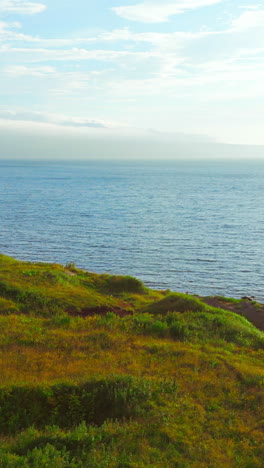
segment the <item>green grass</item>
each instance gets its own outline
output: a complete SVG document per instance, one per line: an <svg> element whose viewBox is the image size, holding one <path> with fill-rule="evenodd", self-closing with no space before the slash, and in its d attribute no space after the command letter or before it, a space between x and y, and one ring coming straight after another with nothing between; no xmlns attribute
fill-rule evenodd
<svg viewBox="0 0 264 468"><path fill-rule="evenodd" d="M178 293L169 293L166 297L148 306L144 311L154 314L165 314L169 312L180 312L182 313L190 311L195 312L201 312L207 309L206 308L205 304L198 299L192 296L184 294Z"/></svg>
<svg viewBox="0 0 264 468"><path fill-rule="evenodd" d="M3 297L0 297L0 308L1 314L6 315L10 314L19 313L19 309L18 305L14 302L10 300Z"/></svg>
<svg viewBox="0 0 264 468"><path fill-rule="evenodd" d="M185 294L149 290L136 278L95 274L80 270L72 264L65 267L60 265L22 262L0 255L0 468L170 468L181 467L218 468L262 468L264 453L263 437L264 425L262 410L264 406L264 334L242 317L226 310L210 307L198 298Z"/></svg>
<svg viewBox="0 0 264 468"><path fill-rule="evenodd" d="M244 301L242 299L230 298L231 297L217 296L215 297L220 301L233 304L240 304Z"/></svg>
<svg viewBox="0 0 264 468"><path fill-rule="evenodd" d="M136 278L95 274L54 264L33 264L25 262L19 262L0 254L0 297L14 303L16 307L24 313L47 316L61 312L67 312L73 314L82 313L86 314L98 308L111 311L116 309L132 311L141 301L140 295L144 296L141 302L145 303L147 297L152 301L152 296L161 298L161 294L146 289L141 281Z"/></svg>

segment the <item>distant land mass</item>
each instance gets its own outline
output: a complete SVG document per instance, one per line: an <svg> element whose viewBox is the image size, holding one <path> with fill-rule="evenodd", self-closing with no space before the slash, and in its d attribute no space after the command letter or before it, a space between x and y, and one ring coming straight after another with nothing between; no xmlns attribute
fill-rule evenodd
<svg viewBox="0 0 264 468"><path fill-rule="evenodd" d="M67 126L55 128L41 128L35 123L31 128L20 128L16 129L12 127L0 128L0 159L98 159L119 159L126 160L159 159L163 160L172 159L264 159L264 146L258 145L246 145L221 143L214 141L205 135L177 133L166 133L151 131L139 133L131 131L126 134L117 130L94 128L87 133L85 129L71 128Z"/></svg>

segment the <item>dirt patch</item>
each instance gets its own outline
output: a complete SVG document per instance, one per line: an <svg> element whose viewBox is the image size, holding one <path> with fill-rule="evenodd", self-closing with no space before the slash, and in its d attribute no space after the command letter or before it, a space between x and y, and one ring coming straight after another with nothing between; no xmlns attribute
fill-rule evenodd
<svg viewBox="0 0 264 468"><path fill-rule="evenodd" d="M88 308L84 308L80 311L76 311L68 310L68 313L73 316L88 317L94 316L97 315L105 316L108 312L114 313L120 317L124 317L130 315L132 315L133 312L130 310L128 310L116 307L111 306L113 307L99 306L101 307Z"/></svg>
<svg viewBox="0 0 264 468"><path fill-rule="evenodd" d="M257 303L249 299L244 299L237 303L229 302L219 297L216 296L212 297L201 297L200 299L207 304L216 308L220 308L234 312L244 317L248 320L260 330L264 331L264 304Z"/></svg>
<svg viewBox="0 0 264 468"><path fill-rule="evenodd" d="M77 275L77 274L69 270L65 270L65 272L68 276L72 276L73 277Z"/></svg>

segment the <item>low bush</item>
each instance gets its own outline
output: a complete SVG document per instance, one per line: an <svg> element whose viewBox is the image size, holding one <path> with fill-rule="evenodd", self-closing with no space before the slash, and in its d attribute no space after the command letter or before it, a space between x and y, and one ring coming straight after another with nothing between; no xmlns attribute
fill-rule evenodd
<svg viewBox="0 0 264 468"><path fill-rule="evenodd" d="M241 346L251 347L255 349L264 349L264 334L256 328L244 318L232 312L219 309L215 309L207 306L207 310L201 312L197 311L187 311L183 314L182 312L169 312L165 314L138 313L127 319L127 329L130 329L139 334L172 338L179 341L200 342L209 342L220 343L224 341L232 343Z"/></svg>
<svg viewBox="0 0 264 468"><path fill-rule="evenodd" d="M196 298L195 297L179 293L170 293L163 299L148 306L144 311L155 314L165 314L168 312L200 312L206 309L206 305Z"/></svg>
<svg viewBox="0 0 264 468"><path fill-rule="evenodd" d="M63 427L69 428L77 425L84 421L89 424L101 425L106 419L118 419L131 418L144 412L150 405L152 400L159 400L161 393L175 391L175 385L172 389L166 382L156 383L145 379L128 376L120 376L107 379L93 380L77 386L69 383L63 383L47 387L33 387L25 386L0 389L0 433L5 434L11 434L31 426L40 427L53 424Z"/></svg>
<svg viewBox="0 0 264 468"><path fill-rule="evenodd" d="M113 294L117 294L126 292L129 293L140 294L144 294L146 290L146 289L143 283L139 280L133 277L129 276L109 276L106 280L106 289L108 293Z"/></svg>
<svg viewBox="0 0 264 468"><path fill-rule="evenodd" d="M177 340L182 341L187 341L190 337L191 334L189 328L187 324L180 321L175 321L174 323L173 321L169 329L171 337Z"/></svg>
<svg viewBox="0 0 264 468"><path fill-rule="evenodd" d="M0 293L4 298L15 301L20 305L21 311L28 311L29 309L33 310L36 309L45 312L49 307L57 307L57 301L54 299L50 299L41 291L37 288L28 288L26 289L17 285L13 284L12 285L4 281L0 281Z"/></svg>

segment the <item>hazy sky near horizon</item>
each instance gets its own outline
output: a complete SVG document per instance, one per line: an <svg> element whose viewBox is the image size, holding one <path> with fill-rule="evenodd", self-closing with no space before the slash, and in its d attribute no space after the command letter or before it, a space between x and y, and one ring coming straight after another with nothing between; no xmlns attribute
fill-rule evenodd
<svg viewBox="0 0 264 468"><path fill-rule="evenodd" d="M86 139L110 141L146 139L154 144L157 138L180 142L202 142L215 141L225 143L264 145L264 3L251 0L37 0L0 0L0 136L5 136L4 151L11 152L15 135L27 141L30 153L30 140L35 137L34 156L37 151L38 135L60 143L66 134L74 139L81 137L84 147Z"/></svg>

